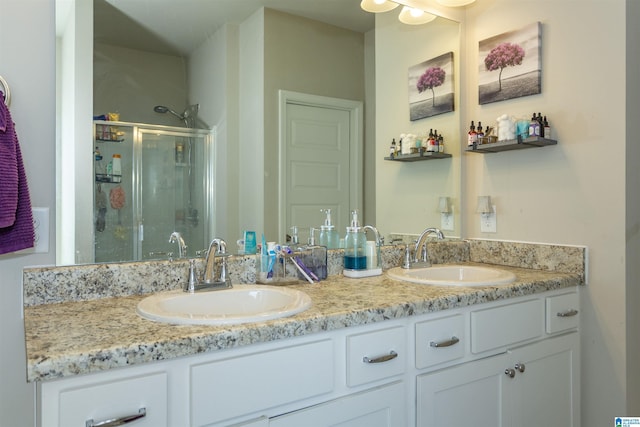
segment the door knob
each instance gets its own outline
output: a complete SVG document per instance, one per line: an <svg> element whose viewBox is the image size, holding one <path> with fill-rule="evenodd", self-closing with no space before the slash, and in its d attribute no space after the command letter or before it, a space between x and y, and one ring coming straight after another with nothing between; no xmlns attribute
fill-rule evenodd
<svg viewBox="0 0 640 427"><path fill-rule="evenodd" d="M511 368L507 368L505 371L505 374L510 378L514 378L516 374L516 372L515 370Z"/></svg>
<svg viewBox="0 0 640 427"><path fill-rule="evenodd" d="M518 372L523 373L525 370L525 365L522 363L516 363L515 368Z"/></svg>

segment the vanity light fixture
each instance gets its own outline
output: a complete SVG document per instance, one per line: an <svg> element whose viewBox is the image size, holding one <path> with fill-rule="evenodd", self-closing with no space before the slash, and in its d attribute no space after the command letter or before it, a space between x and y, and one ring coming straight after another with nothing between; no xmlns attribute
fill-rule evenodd
<svg viewBox="0 0 640 427"><path fill-rule="evenodd" d="M491 213L492 211L491 204L491 200L490 196L478 196L478 201L477 206L476 213L484 214Z"/></svg>
<svg viewBox="0 0 640 427"><path fill-rule="evenodd" d="M435 15L428 13L420 9L404 6L400 13L398 18L402 23L410 25L418 25L425 24L434 20L436 17Z"/></svg>
<svg viewBox="0 0 640 427"><path fill-rule="evenodd" d="M496 206L492 204L491 197L489 196L478 196L478 202L476 212L480 214L481 218L480 222L480 226L481 232L486 232L493 233L497 232Z"/></svg>
<svg viewBox="0 0 640 427"><path fill-rule="evenodd" d="M386 12L394 9L399 6L399 4L388 0L362 0L360 5L363 10L374 13Z"/></svg>
<svg viewBox="0 0 640 427"><path fill-rule="evenodd" d="M449 200L449 199L450 198L442 196L444 197L439 197L439 206L438 211L441 213L451 213L451 208Z"/></svg>
<svg viewBox="0 0 640 427"><path fill-rule="evenodd" d="M404 6L398 18L402 23L410 25L418 25L427 23L435 19L437 17L420 9L407 6ZM399 6L400 4L390 0L362 0L360 5L363 10L374 13L388 12Z"/></svg>
<svg viewBox="0 0 640 427"><path fill-rule="evenodd" d="M404 5L400 13L398 18L402 23L410 25L421 25L433 21L436 17L436 16L421 9ZM360 4L361 8L367 12L378 13L391 11L400 5L399 0L362 0ZM438 3L444 6L451 7L458 7L465 6L476 1L474 0L437 0Z"/></svg>
<svg viewBox="0 0 640 427"><path fill-rule="evenodd" d="M449 197L444 196L439 198L438 209L441 215L441 230L448 231L454 231L454 225L453 206L450 202Z"/></svg>

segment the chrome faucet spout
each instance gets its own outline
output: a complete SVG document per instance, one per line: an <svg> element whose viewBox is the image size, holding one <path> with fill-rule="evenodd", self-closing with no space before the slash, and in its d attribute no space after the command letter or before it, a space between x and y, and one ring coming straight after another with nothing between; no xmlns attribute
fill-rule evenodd
<svg viewBox="0 0 640 427"><path fill-rule="evenodd" d="M423 267L430 267L431 265L428 259L427 246L427 238L430 234L434 234L438 240L444 239L443 233L437 228L426 228L421 234L416 243L414 250L414 258L413 262L409 267L409 268L418 266Z"/></svg>
<svg viewBox="0 0 640 427"><path fill-rule="evenodd" d="M380 247L383 243L383 239L380 235L379 232L376 227L369 225L365 225L362 230L366 233L367 229L373 232L376 245L376 246Z"/></svg>
<svg viewBox="0 0 640 427"><path fill-rule="evenodd" d="M215 289L226 289L232 287L230 278L227 269L227 259L228 255L226 251L226 242L223 240L215 237L211 242L208 249L205 262L205 268L203 282L204 282L202 286L198 286L198 288ZM215 257L221 257L220 273L216 279L215 275Z"/></svg>
<svg viewBox="0 0 640 427"><path fill-rule="evenodd" d="M179 232L173 231L175 232L172 232L169 239L169 243L177 243L178 245L179 258L183 258L186 257L187 253L187 246L184 239L183 238Z"/></svg>
<svg viewBox="0 0 640 427"><path fill-rule="evenodd" d="M226 253L226 244L223 240L218 238L214 238L210 243L209 247L207 251L206 256L204 276L204 280L205 284L211 284L215 282L215 261L216 253ZM216 248L214 252L214 247Z"/></svg>

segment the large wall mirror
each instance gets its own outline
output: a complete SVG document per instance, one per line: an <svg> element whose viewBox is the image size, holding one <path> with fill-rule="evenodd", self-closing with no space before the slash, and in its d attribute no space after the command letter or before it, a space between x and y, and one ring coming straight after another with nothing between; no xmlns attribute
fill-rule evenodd
<svg viewBox="0 0 640 427"><path fill-rule="evenodd" d="M233 245L245 229L265 233L270 240L283 240L289 226L298 225L302 242L307 240L309 226L319 227L325 219L319 208L333 207L333 220L341 235L348 224L350 209L359 208L361 223L375 225L382 234L417 234L427 226L440 226L439 197L447 197L453 207L454 227L444 233L450 236L460 236L460 72L460 26L458 17L448 10L443 13L424 0L424 8L441 16L426 25L410 26L398 22L399 9L380 15L361 11L360 0L323 1L303 0L216 0L206 1L96 0L92 3L57 1L58 60L57 263L62 265L95 262L96 233L116 233L116 227L100 222L97 192L106 188L94 182L96 117L115 112L122 126L114 126L117 133L137 127L149 125L152 149L162 137L171 136L164 162L187 165L185 158L203 163L198 167L210 173L210 187L186 173L181 180L188 201L198 198L188 193L196 188L211 200L205 209L177 206L173 198L167 210L184 226L197 223L199 232L223 238ZM282 183L297 177L285 171L284 138L306 130L315 151L306 156L315 158L328 147L334 129L344 128L353 145L344 155L351 156L350 173L337 180L333 173L299 174L295 182L309 185L301 214L282 222L282 201L290 197ZM448 52L453 52L454 111L412 121L409 115L409 68ZM401 164L385 161L391 141L402 133L427 134L432 127L444 135L449 159ZM163 258L179 249L168 237L177 226L156 231L162 237L135 259ZM335 206L315 196L337 182L351 195ZM326 108L349 112L344 126L338 118L323 122L315 112ZM208 148L185 155L195 137L211 141ZM202 243L189 243L189 257L202 248ZM196 128L195 135L182 133L189 127ZM109 149L101 149L100 156L111 156ZM281 118L294 117L289 124ZM123 219L112 214L114 222Z"/></svg>

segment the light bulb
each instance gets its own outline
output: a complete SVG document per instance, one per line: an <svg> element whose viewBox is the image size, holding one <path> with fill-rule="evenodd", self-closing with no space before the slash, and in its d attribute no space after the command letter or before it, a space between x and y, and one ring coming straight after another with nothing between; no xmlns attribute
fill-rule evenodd
<svg viewBox="0 0 640 427"><path fill-rule="evenodd" d="M424 12L423 10L406 6L404 6L398 18L401 22L410 25L419 25L427 23L435 19L437 16Z"/></svg>

